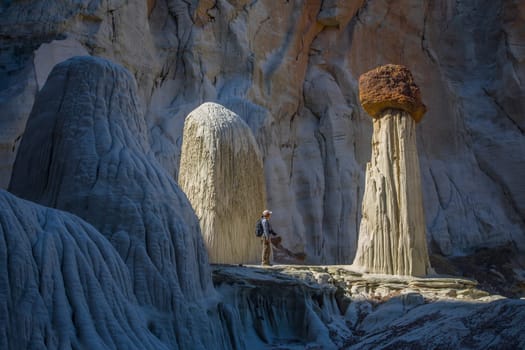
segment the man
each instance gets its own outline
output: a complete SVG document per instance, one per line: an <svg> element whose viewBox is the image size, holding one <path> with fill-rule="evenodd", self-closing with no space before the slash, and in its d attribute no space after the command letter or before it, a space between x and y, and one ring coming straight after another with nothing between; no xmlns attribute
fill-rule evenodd
<svg viewBox="0 0 525 350"><path fill-rule="evenodd" d="M277 234L273 230L269 221L271 216L272 212L268 210L264 210L262 214L262 219L261 221L263 229L262 240L263 247L262 252L262 266L271 266L270 261L271 247L270 234L275 236Z"/></svg>

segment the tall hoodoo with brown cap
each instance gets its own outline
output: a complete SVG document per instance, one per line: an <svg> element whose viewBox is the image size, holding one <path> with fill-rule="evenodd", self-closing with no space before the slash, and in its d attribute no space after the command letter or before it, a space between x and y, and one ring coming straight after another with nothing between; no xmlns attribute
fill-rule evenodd
<svg viewBox="0 0 525 350"><path fill-rule="evenodd" d="M362 75L359 80L360 100L363 107L373 118L372 154L366 170L366 185L362 208L362 219L360 225L358 247L353 266L362 268L371 273L378 273L421 276L427 274L429 266L426 238L426 230L423 206L419 164L417 152L415 127L427 109L421 100L419 88L414 84L410 71L402 66L392 64L379 67Z"/></svg>

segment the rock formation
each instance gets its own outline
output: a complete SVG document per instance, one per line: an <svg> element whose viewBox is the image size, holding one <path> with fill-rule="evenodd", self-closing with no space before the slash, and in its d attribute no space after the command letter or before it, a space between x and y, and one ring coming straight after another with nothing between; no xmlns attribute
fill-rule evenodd
<svg viewBox="0 0 525 350"><path fill-rule="evenodd" d="M522 330L525 319L525 300L504 298L497 295L490 295L476 285L475 281L458 278L419 278L408 276L369 275L350 270L347 266L289 266L281 265L267 269L255 269L227 266L213 266L213 280L218 291L224 295L225 304L232 305L230 317L244 320L238 326L245 335L245 339L263 339L266 347L278 348L325 349L446 349L450 348L495 349L522 349L525 345L525 335Z"/></svg>
<svg viewBox="0 0 525 350"><path fill-rule="evenodd" d="M114 246L128 267L132 282L132 290L141 305L149 307L156 316L151 318L149 325L165 342L173 347L191 342L194 348L208 348L220 339L221 328L209 326L205 305L214 295L209 272L208 261L197 220L189 202L173 180L151 155L146 127L136 94L136 83L132 76L123 68L103 59L85 56L72 58L56 66L36 99L15 163L10 189L14 194L46 206L57 208L76 214L97 228ZM217 332L208 332L213 327Z"/></svg>
<svg viewBox="0 0 525 350"><path fill-rule="evenodd" d="M51 65L77 53L101 57L126 67L137 82L136 108L145 118L140 130L107 122L112 128L96 127L96 147L79 150L81 143L53 144L59 149L67 148L100 159L91 149L104 149L106 135L123 135L126 145L118 155L108 154L97 164L52 156L39 177L17 170L13 181L56 189L58 181L65 182L61 195L34 195L35 200L55 197L57 206L65 207L64 198L91 192L84 202L72 199L66 206L92 221L125 258L133 291L147 328L137 316L137 328L128 328L124 317L117 321L139 347L154 335L168 348L262 348L271 346L273 329L283 337L275 347L287 347L287 336L311 339L314 347L325 347L326 332L320 322L340 322L342 328L328 329L338 348L418 347L453 348L525 348L523 336L523 305L520 300L500 300L490 303L451 301L421 305L421 296L406 296L378 305L376 295L368 294L352 302L351 313L341 321L341 312L326 312L334 304L324 293L294 294L311 299L288 304L285 297L265 298L253 291L269 281L264 275L259 285L240 282L253 298L233 299L244 293L224 282L224 302L217 305L219 320L203 326L208 318L202 303L216 305L207 296L217 294L209 287L174 287L187 277L182 265L204 286L209 286L208 272L195 272L185 258L205 259L198 221L186 199L169 178L178 178L184 118L205 101L216 101L237 114L252 128L264 161L268 206L276 211L272 219L290 250L307 253L307 263L350 263L355 256L365 179L363 170L370 154L371 120L359 106L357 77L379 65L392 61L409 67L425 94L429 111L417 130L428 238L434 268L437 253L445 266L459 256L481 254L480 273L498 276L493 285L506 285L525 273L521 265L503 275L493 269L499 246L511 247L522 257L525 250L525 113L525 34L525 1L459 1L402 0L396 1L338 0L286 1L202 0L94 1L0 0L0 187L6 188L34 101ZM8 323L7 317L21 316L4 312L8 295L33 296L33 284L0 283L0 347L24 347L30 334L40 337L41 331L13 334L12 329L27 329L25 320ZM72 339L82 338L77 347L85 347L88 339L100 340L76 314L52 314L56 317L45 328L62 327ZM250 329L242 319L271 321L277 310L287 310L290 305L304 306L313 318L305 320L300 312L275 317L289 322L286 329L263 323L265 342L252 331L237 335L236 330ZM58 125L53 133L30 124L27 130L35 141L31 153L50 155L48 141L68 134ZM108 82L99 86L94 105L110 110L107 101L129 95ZM0 216L21 219L46 212L25 204L15 211L1 209ZM31 261L34 245L8 245L12 257L24 254L33 266L48 266ZM113 186L97 182L81 188L96 168ZM130 169L143 164L148 173L131 184L119 181L134 177ZM90 164L89 169L60 173L58 164ZM100 302L99 289L84 287L86 303ZM279 275L271 290L290 292ZM59 98L47 88L38 105ZM467 265L458 264L456 272L471 276ZM94 269L115 258L93 259ZM318 336L292 328L309 325ZM186 238L197 242L193 248L182 247ZM379 290L393 285L371 281ZM353 287L329 292L341 296ZM107 349L126 344L108 341ZM0 264L0 269L14 269L17 265ZM111 313L100 313L105 320L113 319ZM163 348L154 339L149 348ZM288 285L295 289L298 283L292 278ZM107 299L117 304L118 293ZM138 233L128 238L123 231ZM91 285L85 274L81 282ZM60 229L53 226L53 239ZM217 316L212 306L209 318ZM351 327L350 337L343 327ZM43 186L40 178L50 179Z"/></svg>
<svg viewBox="0 0 525 350"><path fill-rule="evenodd" d="M185 121L181 159L178 181L181 188L187 195L199 219L201 229L211 262L236 264L260 262L261 257L260 239L254 235L254 226L265 207L265 187L262 160L257 144L249 127L239 116L217 103L205 103L190 113Z"/></svg>
<svg viewBox="0 0 525 350"><path fill-rule="evenodd" d="M292 251L305 251L309 263L350 263L355 255L364 183L364 168L370 154L372 122L359 107L356 82L360 74L384 63L395 62L409 67L424 92L429 111L418 131L427 230L433 252L448 256L469 254L479 248L512 244L525 252L525 162L524 113L525 89L522 77L525 73L524 2L498 0L475 2L463 0L445 2L406 0L395 2L355 0L269 1L212 0L186 1L141 1L59 2L47 0L31 1L0 1L0 185L7 187L17 149L40 81L48 63L39 47L51 44L57 60L82 47L91 55L107 58L126 67L138 81L138 90L150 135L151 150L164 168L176 179L179 168L184 120L189 112L206 101L216 101L239 115L252 129L264 159L268 206L276 210L272 219Z"/></svg>
<svg viewBox="0 0 525 350"><path fill-rule="evenodd" d="M143 304L138 303L133 291L133 283L126 265L108 240L91 225L74 215L42 206L20 199L0 189L0 349L39 349L80 348L103 349L115 348L126 349L168 349L158 337L157 330L151 325Z"/></svg>
<svg viewBox="0 0 525 350"><path fill-rule="evenodd" d="M425 108L421 101L419 89L413 81L412 75L405 67L397 65L384 65L364 74L360 77L359 84L360 99L364 109L374 118L374 130L372 140L372 154L370 162L367 164L365 190L362 207L362 216L359 233L359 242L354 264L372 273L407 275L426 275L429 265L419 163L416 140L416 124L423 116Z"/></svg>

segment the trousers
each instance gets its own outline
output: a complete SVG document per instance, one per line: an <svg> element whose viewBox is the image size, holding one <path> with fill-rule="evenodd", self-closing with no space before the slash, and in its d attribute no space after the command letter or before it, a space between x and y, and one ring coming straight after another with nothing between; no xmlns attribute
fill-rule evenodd
<svg viewBox="0 0 525 350"><path fill-rule="evenodd" d="M262 241L262 265L268 265L270 264L270 260L271 248L270 239L265 239L263 236Z"/></svg>

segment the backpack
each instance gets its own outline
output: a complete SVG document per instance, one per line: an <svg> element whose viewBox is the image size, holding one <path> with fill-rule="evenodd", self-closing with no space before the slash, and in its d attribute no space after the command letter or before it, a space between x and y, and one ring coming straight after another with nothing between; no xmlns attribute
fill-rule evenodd
<svg viewBox="0 0 525 350"><path fill-rule="evenodd" d="M261 237L263 235L264 231L264 229L262 223L262 218L259 218L256 223L255 230L255 234L257 237Z"/></svg>

